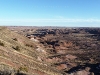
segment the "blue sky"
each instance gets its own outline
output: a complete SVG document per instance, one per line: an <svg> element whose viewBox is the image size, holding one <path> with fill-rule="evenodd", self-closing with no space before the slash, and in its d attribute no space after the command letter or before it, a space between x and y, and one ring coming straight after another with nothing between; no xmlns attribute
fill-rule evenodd
<svg viewBox="0 0 100 75"><path fill-rule="evenodd" d="M33 26L59 26L76 27L100 27L100 0L0 0L0 25L3 26L1 25L17 26L21 25L26 26L28 25Z"/></svg>

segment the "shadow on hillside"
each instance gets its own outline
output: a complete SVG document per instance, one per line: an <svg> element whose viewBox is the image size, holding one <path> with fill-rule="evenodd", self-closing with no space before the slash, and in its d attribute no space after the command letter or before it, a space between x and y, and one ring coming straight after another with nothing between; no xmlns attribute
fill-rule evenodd
<svg viewBox="0 0 100 75"><path fill-rule="evenodd" d="M90 64L86 63L85 65L79 65L76 67L71 68L69 71L66 71L64 72L71 73L87 68L85 67L90 67L90 72L92 72L96 75L100 75L100 63L94 64Z"/></svg>

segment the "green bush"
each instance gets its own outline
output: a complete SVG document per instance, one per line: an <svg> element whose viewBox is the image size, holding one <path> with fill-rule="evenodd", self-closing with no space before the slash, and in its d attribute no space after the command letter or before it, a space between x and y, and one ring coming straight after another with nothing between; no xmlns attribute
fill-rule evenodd
<svg viewBox="0 0 100 75"><path fill-rule="evenodd" d="M0 40L0 46L4 46L4 42L3 44Z"/></svg>
<svg viewBox="0 0 100 75"><path fill-rule="evenodd" d="M28 72L28 71L27 67L20 67L18 71Z"/></svg>
<svg viewBox="0 0 100 75"><path fill-rule="evenodd" d="M18 41L17 38L15 38L12 40Z"/></svg>
<svg viewBox="0 0 100 75"><path fill-rule="evenodd" d="M17 47L11 47L14 49L18 51L20 51L20 50L19 46L15 46Z"/></svg>

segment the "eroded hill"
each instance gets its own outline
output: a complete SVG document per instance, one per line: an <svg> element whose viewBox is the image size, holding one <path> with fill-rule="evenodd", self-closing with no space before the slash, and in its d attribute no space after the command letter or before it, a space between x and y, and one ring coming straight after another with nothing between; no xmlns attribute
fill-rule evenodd
<svg viewBox="0 0 100 75"><path fill-rule="evenodd" d="M16 33L12 31L11 31L5 27L0 27L0 75L61 75L56 69L52 68L51 67L50 65L42 61L40 61L41 59L46 58L46 54L47 54L45 51L45 50L46 49L41 46L35 41L33 41L22 35Z"/></svg>

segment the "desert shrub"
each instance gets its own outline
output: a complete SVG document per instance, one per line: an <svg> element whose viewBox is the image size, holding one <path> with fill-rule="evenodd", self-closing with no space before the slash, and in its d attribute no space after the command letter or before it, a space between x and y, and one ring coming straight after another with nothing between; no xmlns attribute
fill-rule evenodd
<svg viewBox="0 0 100 75"><path fill-rule="evenodd" d="M19 41L17 40L19 39L15 38L12 40Z"/></svg>
<svg viewBox="0 0 100 75"><path fill-rule="evenodd" d="M18 46L14 47L11 47L14 49L18 51L20 51L20 47Z"/></svg>
<svg viewBox="0 0 100 75"><path fill-rule="evenodd" d="M0 71L0 75L9 75L12 74L8 71Z"/></svg>
<svg viewBox="0 0 100 75"><path fill-rule="evenodd" d="M19 71L28 72L28 70L26 66L22 67L20 67L18 71L21 72Z"/></svg>
<svg viewBox="0 0 100 75"><path fill-rule="evenodd" d="M33 45L28 44L24 45L28 47L33 47Z"/></svg>
<svg viewBox="0 0 100 75"><path fill-rule="evenodd" d="M4 46L4 42L3 44L0 40L0 46Z"/></svg>

